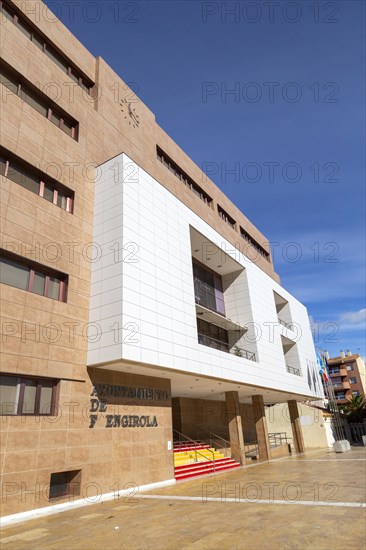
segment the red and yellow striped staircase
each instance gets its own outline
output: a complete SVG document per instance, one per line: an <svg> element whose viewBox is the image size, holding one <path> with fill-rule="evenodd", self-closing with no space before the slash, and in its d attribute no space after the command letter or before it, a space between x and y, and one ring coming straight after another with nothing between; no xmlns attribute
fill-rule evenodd
<svg viewBox="0 0 366 550"><path fill-rule="evenodd" d="M225 455L209 445L199 441L174 442L174 456L175 480L181 480L208 474L219 473L231 469L240 467L240 464Z"/></svg>

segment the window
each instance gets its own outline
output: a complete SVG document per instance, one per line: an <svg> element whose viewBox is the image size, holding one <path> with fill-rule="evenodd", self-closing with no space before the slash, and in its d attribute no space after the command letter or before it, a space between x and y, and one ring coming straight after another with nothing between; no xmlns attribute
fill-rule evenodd
<svg viewBox="0 0 366 550"><path fill-rule="evenodd" d="M217 205L217 207L218 213L221 219L222 219L234 229L236 229L236 221L219 205Z"/></svg>
<svg viewBox="0 0 366 550"><path fill-rule="evenodd" d="M194 281L195 299L196 303L203 306L224 316L225 316L225 308L222 281L221 276L212 271L195 259L193 262L193 273Z"/></svg>
<svg viewBox="0 0 366 550"><path fill-rule="evenodd" d="M0 147L0 174L4 176L39 196L72 214L73 211L74 193L59 183L45 175L35 168L4 149Z"/></svg>
<svg viewBox="0 0 366 550"><path fill-rule="evenodd" d="M195 182L169 157L157 146L157 159L173 173L178 179L204 202L211 207L212 202L212 198Z"/></svg>
<svg viewBox="0 0 366 550"><path fill-rule="evenodd" d="M43 296L60 301L66 302L67 294L67 276L56 272L47 268L38 267L35 263L21 257L1 251L0 266L0 283Z"/></svg>
<svg viewBox="0 0 366 550"><path fill-rule="evenodd" d="M357 380L356 377L349 377L349 383L352 384L357 384Z"/></svg>
<svg viewBox="0 0 366 550"><path fill-rule="evenodd" d="M62 56L58 54L54 48L47 43L45 45L44 52L63 72L68 73L68 63L64 60Z"/></svg>
<svg viewBox="0 0 366 550"><path fill-rule="evenodd" d="M229 343L228 331L216 325L207 322L201 319L197 318L198 342L203 345L223 351L230 352Z"/></svg>
<svg viewBox="0 0 366 550"><path fill-rule="evenodd" d="M0 82L15 94L37 111L52 122L63 131L78 142L78 122L71 118L69 115L62 113L58 106L55 107L52 101L45 95L38 90L30 83L25 81L23 77L10 69L6 68L2 65L0 68Z"/></svg>
<svg viewBox="0 0 366 550"><path fill-rule="evenodd" d="M346 397L345 393L339 392L335 397L336 400L345 400L346 398Z"/></svg>
<svg viewBox="0 0 366 550"><path fill-rule="evenodd" d="M14 13L4 2L1 2L2 12L3 14L8 20L13 21L14 21L15 14Z"/></svg>
<svg viewBox="0 0 366 550"><path fill-rule="evenodd" d="M50 484L49 499L54 499L70 495L75 496L80 495L81 475L81 470L76 470L74 471L69 471L54 473L51 474L50 480Z"/></svg>
<svg viewBox="0 0 366 550"><path fill-rule="evenodd" d="M269 261L270 261L270 255L256 240L251 237L247 231L245 231L240 225L240 231L241 237L247 241L258 253L264 257Z"/></svg>
<svg viewBox="0 0 366 550"><path fill-rule="evenodd" d="M1 70L0 73L0 82L11 91L15 94L18 94L19 90L19 83L17 78L13 75L9 73L6 73Z"/></svg>
<svg viewBox="0 0 366 550"><path fill-rule="evenodd" d="M329 374L333 375L334 374L338 374L340 373L340 369L336 367L336 368L331 369L330 367L329 372Z"/></svg>
<svg viewBox="0 0 366 550"><path fill-rule="evenodd" d="M360 394L358 390L354 391L352 393L353 396L359 396Z"/></svg>
<svg viewBox="0 0 366 550"><path fill-rule="evenodd" d="M32 30L30 26L23 20L22 19L18 19L18 27L23 34L30 40L32 40Z"/></svg>
<svg viewBox="0 0 366 550"><path fill-rule="evenodd" d="M351 365L346 365L347 372L348 371L352 371L353 370L353 366Z"/></svg>
<svg viewBox="0 0 366 550"><path fill-rule="evenodd" d="M23 86L21 86L20 91L20 98L37 111L43 116L46 117L48 116L48 109L47 102L38 97L36 93L28 89L28 90Z"/></svg>
<svg viewBox="0 0 366 550"><path fill-rule="evenodd" d="M58 380L42 378L22 377L3 373L0 377L0 415L44 415L51 416L55 415L56 401L56 392Z"/></svg>
<svg viewBox="0 0 366 550"><path fill-rule="evenodd" d="M40 183L39 179L26 169L18 165L9 162L6 174L6 177L25 188L34 193L39 195L40 187Z"/></svg>
<svg viewBox="0 0 366 550"><path fill-rule="evenodd" d="M42 38L35 26L27 22L20 11L16 9L16 13L7 5L5 0L0 0L0 10L6 18L14 23L23 34L48 56L62 71L67 74L85 91L91 96L94 84L85 77L83 77L81 71L74 67L70 61L61 53L57 52L47 39Z"/></svg>

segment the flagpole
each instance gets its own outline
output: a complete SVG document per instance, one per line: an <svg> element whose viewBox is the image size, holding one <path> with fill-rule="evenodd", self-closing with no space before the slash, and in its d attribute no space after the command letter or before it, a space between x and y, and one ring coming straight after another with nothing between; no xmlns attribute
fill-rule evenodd
<svg viewBox="0 0 366 550"><path fill-rule="evenodd" d="M327 360L325 354L325 350L319 348L320 352L318 352L318 361L320 368L319 374L320 374L322 380L325 396L327 397L329 409L332 414L332 417L335 435L335 440L338 441L345 439L343 431L343 423L341 417L339 408L336 402L336 400L332 381L329 375Z"/></svg>

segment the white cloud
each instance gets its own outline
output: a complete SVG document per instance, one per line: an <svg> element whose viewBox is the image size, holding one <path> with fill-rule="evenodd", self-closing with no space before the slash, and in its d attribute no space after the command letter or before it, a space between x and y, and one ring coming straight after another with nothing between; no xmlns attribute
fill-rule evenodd
<svg viewBox="0 0 366 550"><path fill-rule="evenodd" d="M356 328L361 328L365 326L366 320L366 308L363 308L357 311L351 311L343 313L339 316L339 324L348 326Z"/></svg>
<svg viewBox="0 0 366 550"><path fill-rule="evenodd" d="M361 330L365 331L366 327L366 307L357 311L351 311L335 314L334 319L321 319L323 320L315 319L313 316L309 315L310 326L314 327L321 333L329 333L331 327L338 328L337 333L339 330L344 331L357 331Z"/></svg>

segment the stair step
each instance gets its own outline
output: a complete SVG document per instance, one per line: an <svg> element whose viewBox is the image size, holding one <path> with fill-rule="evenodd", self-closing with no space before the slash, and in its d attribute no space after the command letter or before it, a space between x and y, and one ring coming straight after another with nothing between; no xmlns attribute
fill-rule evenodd
<svg viewBox="0 0 366 550"><path fill-rule="evenodd" d="M203 449L207 449L211 446L204 444L201 445L197 445L196 447L192 446L178 447L174 447L173 449L174 453L181 452L185 452Z"/></svg>
<svg viewBox="0 0 366 550"><path fill-rule="evenodd" d="M206 445L206 443L204 443L201 441L182 441L179 443L175 442L173 445L173 447L192 447L192 445Z"/></svg>
<svg viewBox="0 0 366 550"><path fill-rule="evenodd" d="M185 458L193 457L192 458L197 456L199 458L203 456L204 457L208 457L212 458L213 455L218 455L225 456L219 451L217 451L213 449L200 449L202 450L193 451L195 450L184 452L174 453L174 459L178 459Z"/></svg>
<svg viewBox="0 0 366 550"><path fill-rule="evenodd" d="M233 463L235 464L224 465L216 467L215 472L212 465L208 468L203 469L199 469L192 471L179 473L175 475L176 480L180 480L207 474L212 473L220 473L224 471L240 467L240 463Z"/></svg>
<svg viewBox="0 0 366 550"><path fill-rule="evenodd" d="M178 474L179 472L191 469L208 467L212 466L212 461L204 461L200 462L196 462L188 464L176 466L175 470ZM234 460L227 457L223 458L222 458L215 460L215 464L217 465L228 464L232 464L236 463Z"/></svg>
<svg viewBox="0 0 366 550"><path fill-rule="evenodd" d="M179 468L183 466L190 466L196 464L204 464L213 462L211 456L210 458L206 457L208 458L203 458L197 461L192 458L184 460L174 461L174 466L175 468ZM214 458L215 462L221 461L226 457L222 456L215 456Z"/></svg>
<svg viewBox="0 0 366 550"><path fill-rule="evenodd" d="M212 462L212 460L220 460L224 458L227 458L223 455L215 452L214 456L210 455L197 457L197 461L195 456L188 456L185 458L180 457L179 459L175 459L174 462L174 466L178 466L191 463L195 463L208 462Z"/></svg>

